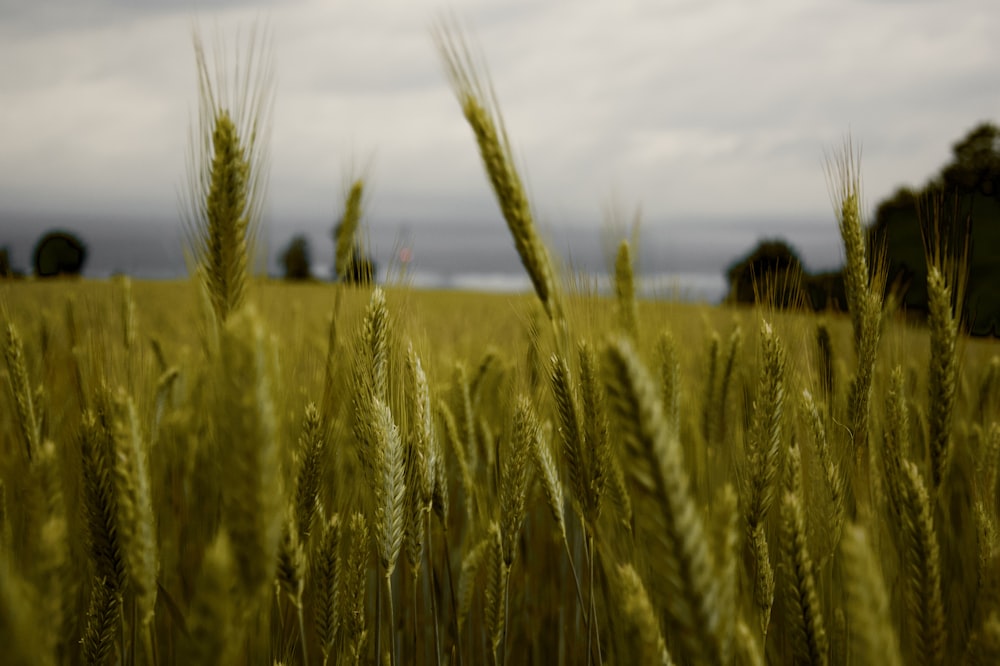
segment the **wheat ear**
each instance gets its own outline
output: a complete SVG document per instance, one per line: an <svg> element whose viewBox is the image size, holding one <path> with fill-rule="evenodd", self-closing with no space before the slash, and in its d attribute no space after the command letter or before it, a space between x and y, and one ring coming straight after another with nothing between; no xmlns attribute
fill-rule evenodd
<svg viewBox="0 0 1000 666"><path fill-rule="evenodd" d="M747 439L746 473L748 478L747 522L751 530L763 523L776 496L776 483L781 466L784 441L784 422L783 411L785 392L784 386L785 356L784 348L769 324L764 323L761 332L763 365L753 405L753 420Z"/></svg>
<svg viewBox="0 0 1000 666"><path fill-rule="evenodd" d="M619 598L619 605L625 617L627 627L624 645L630 646L633 651L630 663L669 666L673 664L660 629L659 620L641 578L630 563L617 568L617 575Z"/></svg>
<svg viewBox="0 0 1000 666"><path fill-rule="evenodd" d="M281 541L279 545L276 570L276 585L279 592L284 592L295 608L301 608L306 564L304 547L299 539L294 509L290 506L286 511L286 515L283 526Z"/></svg>
<svg viewBox="0 0 1000 666"><path fill-rule="evenodd" d="M92 561L95 567L95 579L100 580L117 595L123 594L127 578L126 565L117 523L119 515L113 480L113 455L114 447L110 419L106 409L103 405L98 412L88 412L84 414L80 441L82 458L84 512L87 524L88 542Z"/></svg>
<svg viewBox="0 0 1000 666"><path fill-rule="evenodd" d="M563 319L563 308L549 252L537 233L530 205L513 159L513 153L492 88L478 77L476 64L462 38L443 25L435 33L435 41L446 68L452 87L466 119L473 131L486 172L523 264L550 320L560 324Z"/></svg>
<svg viewBox="0 0 1000 666"><path fill-rule="evenodd" d="M335 242L335 269L338 280L345 281L351 266L354 251L357 246L357 233L362 213L362 200L364 188L364 182L359 179L353 183L345 199L344 212L336 231Z"/></svg>
<svg viewBox="0 0 1000 666"><path fill-rule="evenodd" d="M723 366L716 398L717 406L715 431L718 441L727 441L727 434L728 412L732 403L729 399L729 395L736 369L736 360L742 347L742 328L737 324L731 333L727 342L725 360Z"/></svg>
<svg viewBox="0 0 1000 666"><path fill-rule="evenodd" d="M717 380L721 341L717 332L713 331L709 339L708 371L705 377L704 398L702 406L702 435L706 444L710 445L716 442L716 434L713 429L717 422L714 417L713 408L716 404L716 398Z"/></svg>
<svg viewBox="0 0 1000 666"><path fill-rule="evenodd" d="M386 578L391 577L401 548L404 530L405 516L405 455L398 430L388 406L377 398L374 407L375 424L382 465L379 471L378 486L376 492L376 528L380 563Z"/></svg>
<svg viewBox="0 0 1000 666"><path fill-rule="evenodd" d="M298 542L304 545L309 542L315 516L320 505L320 495L322 488L322 465L327 446L326 434L322 426L320 414L315 403L309 403L305 410L298 446L299 461L297 479L295 486L295 518Z"/></svg>
<svg viewBox="0 0 1000 666"><path fill-rule="evenodd" d="M239 623L234 615L236 605L231 602L237 586L237 579L232 545L225 531L221 530L207 550L203 559L194 596L187 617L188 634L179 646L179 662L191 664L230 664L236 656L239 643L242 637L237 628Z"/></svg>
<svg viewBox="0 0 1000 666"><path fill-rule="evenodd" d="M941 565L937 534L934 527L931 506L927 490L916 466L907 460L902 463L901 486L903 553L907 582L907 597L910 611L915 623L916 653L921 664L943 664L946 634L941 585Z"/></svg>
<svg viewBox="0 0 1000 666"><path fill-rule="evenodd" d="M717 577L720 581L719 608L736 607L739 601L739 569L742 563L740 554L742 531L738 495L731 485L727 483L716 494L713 509L714 524L712 529L715 551L720 554L716 561ZM720 630L724 635L732 635L735 630L738 619L737 613L727 613L723 615Z"/></svg>
<svg viewBox="0 0 1000 666"><path fill-rule="evenodd" d="M832 456L825 423L811 393L807 390L803 390L802 399L803 409L809 429L823 472L825 484L830 494L833 510L833 521L831 525L834 545L838 543L845 518L845 496L846 492L844 478Z"/></svg>
<svg viewBox="0 0 1000 666"><path fill-rule="evenodd" d="M300 540L294 506L287 507L282 538L278 549L276 573L276 590L279 594L283 591L296 613L299 627L299 637L304 664L308 664L308 643L306 635L303 602L306 572L306 554L304 545Z"/></svg>
<svg viewBox="0 0 1000 666"><path fill-rule="evenodd" d="M362 383L356 401L356 428L362 444L362 458L365 462L374 503L374 521L376 550L382 575L377 592L375 638L376 654L381 655L381 630L380 603L383 585L388 593L386 599L389 605L390 625L394 630L391 579L402 546L406 524L406 454L389 405L375 393L373 388ZM390 634L392 663L396 663L395 652L395 634Z"/></svg>
<svg viewBox="0 0 1000 666"><path fill-rule="evenodd" d="M251 33L244 61L227 77L221 57L217 59L215 76L211 72L200 35L195 31L194 44L198 80L199 106L197 124L191 131L187 170L187 185L182 211L190 248L198 265L198 273L210 296L217 321L223 323L243 303L262 215L268 177L268 145L270 112L273 101L273 72L265 36L255 29Z"/></svg>
<svg viewBox="0 0 1000 666"><path fill-rule="evenodd" d="M480 465L480 441L477 435L476 424L476 412L471 389L468 379L468 372L464 363L460 362L455 365L454 373L456 410L459 419L460 433L465 451L465 458L471 474L476 475Z"/></svg>
<svg viewBox="0 0 1000 666"><path fill-rule="evenodd" d="M366 603L370 537L365 518L361 513L354 513L350 521L350 540L351 546L348 556L347 571L343 588L346 606L341 615L346 633L345 651L340 660L341 663L361 663L363 657L362 652L367 635L366 616Z"/></svg>
<svg viewBox="0 0 1000 666"><path fill-rule="evenodd" d="M815 570L808 548L803 504L800 489L784 493L782 500L782 551L788 574L788 583L785 589L795 663L827 664L829 659L827 636L815 583ZM800 469L792 472L800 477ZM797 460L797 455L791 457Z"/></svg>
<svg viewBox="0 0 1000 666"><path fill-rule="evenodd" d="M733 663L738 666L764 666L765 662L758 643L749 627L741 620L736 623L736 629L734 637L734 650Z"/></svg>
<svg viewBox="0 0 1000 666"><path fill-rule="evenodd" d="M658 344L658 350L660 361L660 371L662 386L662 399L664 407L665 418L668 426L678 432L680 428L680 413L681 390L680 367L676 340L669 331L665 331L661 334Z"/></svg>
<svg viewBox="0 0 1000 666"><path fill-rule="evenodd" d="M466 450L460 439L454 416L446 402L440 400L437 404L438 415L444 427L443 436L450 444L459 468L459 474L463 492L465 496L465 505L467 517L471 520L478 518L479 494L467 461ZM439 494L441 490L447 491L447 477L445 464L443 456L439 456L439 470L435 477L435 495ZM448 509L448 501L439 502L435 501L434 507L441 517L443 522ZM442 499L446 499L446 495L442 495Z"/></svg>
<svg viewBox="0 0 1000 666"><path fill-rule="evenodd" d="M15 401L17 423L23 439L28 460L30 461L41 443L41 423L30 384L22 340L14 325L8 321L5 351L10 389Z"/></svg>
<svg viewBox="0 0 1000 666"><path fill-rule="evenodd" d="M156 541L156 521L153 511L153 502L147 446L142 434L134 401L123 391L119 391L114 400L115 481L118 499L118 524L130 580L139 606L143 623L147 624L152 620L156 597L157 580L159 569L158 547Z"/></svg>
<svg viewBox="0 0 1000 666"><path fill-rule="evenodd" d="M31 579L38 591L37 609L46 619L43 629L44 642L37 647L40 653L62 654L70 637L75 629L77 594L77 582L70 560L66 503L63 491L62 462L57 455L55 444L50 440L44 440L29 470L29 482L40 500L37 512L31 511L36 541L35 548L24 560L32 562ZM6 547L0 542L0 549Z"/></svg>
<svg viewBox="0 0 1000 666"><path fill-rule="evenodd" d="M619 325L622 331L632 339L634 343L638 344L639 329L638 322L638 307L635 289L633 267L629 242L623 238L617 252L615 264L615 291L617 299Z"/></svg>
<svg viewBox="0 0 1000 666"><path fill-rule="evenodd" d="M589 530L593 530L600 515L601 502L607 477L610 448L606 425L597 390L596 370L593 359L586 347L581 347L581 361L586 357L587 368L587 405L583 405L566 359L558 354L552 356L551 384L560 420L559 432L569 475L570 488L581 509Z"/></svg>
<svg viewBox="0 0 1000 666"><path fill-rule="evenodd" d="M564 506L565 501L563 487L559 477L559 472L552 454L550 442L551 422L543 429L536 430L537 435L531 444L531 454L542 485L542 489L548 506L558 529L560 538L563 543L574 581L579 605L584 607L582 590L578 574L572 558L566 526Z"/></svg>
<svg viewBox="0 0 1000 666"><path fill-rule="evenodd" d="M746 541L753 581L753 600L762 637L766 638L770 624L775 588L774 572L770 559L770 553L764 523L750 527Z"/></svg>
<svg viewBox="0 0 1000 666"><path fill-rule="evenodd" d="M220 111L214 121L211 184L205 208L208 226L205 238L205 249L200 272L210 294L215 313L219 321L224 322L230 314L242 305L248 280L248 251L247 182L249 178L249 166L235 126L227 111Z"/></svg>
<svg viewBox="0 0 1000 666"><path fill-rule="evenodd" d="M857 355L857 367L850 393L851 428L859 464L866 459L869 434L870 411L876 359L881 330L884 280L885 276L884 263L881 259L873 261L870 265L861 212L860 154L853 147L848 139L842 151L828 162L827 173L845 251L846 265L844 270L846 298L851 317L855 350Z"/></svg>
<svg viewBox="0 0 1000 666"><path fill-rule="evenodd" d="M487 578L484 603L485 623L494 664L498 666L504 663L501 651L506 627L506 614L508 589L509 569L505 562L502 536L500 527L496 522L492 522L488 530L485 565Z"/></svg>
<svg viewBox="0 0 1000 666"><path fill-rule="evenodd" d="M778 478L784 445L784 427L783 420L785 351L770 325L765 322L761 328L762 367L753 407L752 423L747 438L747 452L745 457L747 546L754 573L754 601L758 612L763 636L767 634L774 594L774 580L765 530L765 520L778 493Z"/></svg>
<svg viewBox="0 0 1000 666"><path fill-rule="evenodd" d="M132 284L131 279L127 276L122 276L115 279L119 288L121 329L123 346L127 352L135 346L136 338L136 320L135 305L132 292Z"/></svg>
<svg viewBox="0 0 1000 666"><path fill-rule="evenodd" d="M102 666L109 663L114 650L118 627L121 621L121 610L122 600L120 594L107 584L107 580L102 578L93 578L91 586L91 593L86 624L81 642L84 662L90 666Z"/></svg>
<svg viewBox="0 0 1000 666"><path fill-rule="evenodd" d="M903 514L902 502L904 479L902 465L909 457L910 441L909 435L910 427L906 399L903 372L898 366L891 372L889 389L886 397L885 410L886 426L884 430L881 456L883 476L887 487L888 502L892 517L897 521Z"/></svg>
<svg viewBox="0 0 1000 666"><path fill-rule="evenodd" d="M523 394L517 400L514 416L513 431L510 438L511 446L502 462L500 482L500 533L502 537L503 559L506 566L510 567L515 557L515 547L525 515L528 480L528 465L529 451L539 437L539 427L530 402Z"/></svg>
<svg viewBox="0 0 1000 666"><path fill-rule="evenodd" d="M898 640L891 623L889 603L882 575L877 561L869 543L869 536L863 528L854 524L847 524L840 545L840 549L845 577L851 640L850 648L852 663L863 664L883 664L887 666L901 666L903 662L900 655Z"/></svg>
<svg viewBox="0 0 1000 666"><path fill-rule="evenodd" d="M1000 604L1000 540L995 522L991 516L992 511L982 501L975 504L975 514L977 521L978 551L978 586L975 616L971 623L972 630L968 638L966 657L969 663L980 664L996 663L1000 656L1000 626L997 621ZM992 504L994 497L990 497L988 501Z"/></svg>
<svg viewBox="0 0 1000 666"><path fill-rule="evenodd" d="M406 448L406 484L408 497L406 503L410 514L406 529L406 547L408 560L413 572L414 587L417 585L425 538L425 515L431 511L434 497L435 468L437 464L437 445L434 439L432 404L427 379L418 356L411 343L408 348L406 367L410 388L407 395L408 420L410 427Z"/></svg>
<svg viewBox="0 0 1000 666"><path fill-rule="evenodd" d="M120 390L114 399L114 413L113 438L115 450L114 478L117 501L119 534L129 576L142 624L147 625L152 621L155 605L159 564L147 447L142 435L133 400Z"/></svg>
<svg viewBox="0 0 1000 666"><path fill-rule="evenodd" d="M258 595L273 581L283 526L284 497L281 468L282 450L277 430L273 392L274 350L252 308L240 312L227 323L224 331L221 362L217 375L220 381L215 423L217 440L223 468L230 470L229 481L224 487L223 516L231 539L235 568L242 592L248 600L258 601Z"/></svg>
<svg viewBox="0 0 1000 666"><path fill-rule="evenodd" d="M939 488L944 478L951 456L952 425L957 396L958 362L957 347L958 327L954 316L952 302L952 289L937 262L932 262L928 269L927 281L930 339L930 365L928 373L928 403L929 445L933 489Z"/></svg>
<svg viewBox="0 0 1000 666"><path fill-rule="evenodd" d="M318 637L324 664L328 662L336 634L341 621L340 606L340 594L342 582L340 553L341 525L339 516L335 514L322 525L319 547L316 553L316 561L312 569L313 573L312 582L316 607L315 616L316 632Z"/></svg>
<svg viewBox="0 0 1000 666"><path fill-rule="evenodd" d="M663 568L655 598L665 609L680 638L680 655L683 660L725 663L731 654L731 637L721 630L729 624L722 616L735 610L719 606L721 585L702 519L690 490L681 444L676 433L667 426L655 385L627 339L619 338L609 345L604 354L605 377L610 405L617 418L628 463L626 469L635 493L637 539L645 539L650 545L650 556Z"/></svg>

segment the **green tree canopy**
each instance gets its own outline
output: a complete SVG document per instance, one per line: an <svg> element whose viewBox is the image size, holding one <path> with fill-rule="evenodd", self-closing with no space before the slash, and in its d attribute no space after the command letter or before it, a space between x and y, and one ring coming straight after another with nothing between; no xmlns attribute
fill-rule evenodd
<svg viewBox="0 0 1000 666"><path fill-rule="evenodd" d="M872 241L885 244L888 263L888 283L902 289L901 303L910 313L927 313L926 276L926 243L937 235L946 246L943 250L953 255L960 255L968 247L967 264L963 267L967 273L968 284L962 316L969 330L976 334L1000 333L1000 129L991 122L978 124L953 146L951 160L920 189L901 188L878 205L870 232Z"/></svg>
<svg viewBox="0 0 1000 666"><path fill-rule="evenodd" d="M800 301L799 291L804 273L803 263L793 248L783 240L775 239L767 239L759 242L753 251L730 265L727 270L727 277L730 289L727 301L739 303L752 303L759 297L764 298L781 307L788 307Z"/></svg>
<svg viewBox="0 0 1000 666"><path fill-rule="evenodd" d="M303 235L297 235L291 241L283 253L281 258L284 269L284 278L291 280L307 280L311 278L311 260L308 239Z"/></svg>
<svg viewBox="0 0 1000 666"><path fill-rule="evenodd" d="M33 255L33 262L35 274L40 277L52 277L60 275L81 275L87 256L87 249L83 241L73 234L65 231L51 231L42 236L35 247Z"/></svg>

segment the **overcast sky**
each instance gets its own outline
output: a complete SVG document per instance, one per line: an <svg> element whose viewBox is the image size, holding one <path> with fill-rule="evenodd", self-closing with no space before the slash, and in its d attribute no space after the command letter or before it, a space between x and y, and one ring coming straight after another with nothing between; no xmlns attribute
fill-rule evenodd
<svg viewBox="0 0 1000 666"><path fill-rule="evenodd" d="M627 211L641 205L644 225L683 234L697 221L701 235L718 223L721 235L742 219L761 235L793 228L835 230L823 167L824 152L841 145L848 129L862 145L865 196L870 207L901 184L920 185L949 158L951 145L976 123L1000 118L1000 1L727 0L654 1L402 0L330 1L0 0L0 213L118 215L176 220L177 193L184 180L188 127L197 103L192 30L197 21L210 45L217 29L233 43L236 29L263 18L271 31L276 75L269 214L277 229L328 227L341 204L344 181L357 166L371 179L369 223L391 225L406 221L417 235L420 223L433 221L502 224L478 161L475 145L444 75L429 29L448 10L460 18L485 58L541 224L554 228L582 223L598 228L611 201Z"/></svg>

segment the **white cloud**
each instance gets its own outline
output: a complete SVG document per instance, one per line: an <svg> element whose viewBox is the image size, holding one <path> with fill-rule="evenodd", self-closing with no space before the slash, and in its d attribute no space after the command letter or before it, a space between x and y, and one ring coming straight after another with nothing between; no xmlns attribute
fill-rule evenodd
<svg viewBox="0 0 1000 666"><path fill-rule="evenodd" d="M950 144L978 121L997 118L1000 104L994 68L1000 59L1000 7L995 2L907 3L825 0L666 2L581 0L540 3L495 1L452 3L487 60L517 155L542 219L551 224L600 220L602 205L614 190L641 204L647 221L740 216L821 219L830 211L822 165L824 148L838 145L848 128L863 145L866 190L872 203L902 183L919 184L948 159ZM231 39L236 26L264 17L272 30L277 82L272 151L271 213L279 220L329 219L334 214L351 164L365 168L373 183L372 214L387 221L497 216L471 137L448 86L428 30L442 12L441 3L410 0L333 3L308 0L300 2L132 3L52 3L33 10L0 3L0 90L0 202L18 211L172 211L183 179L188 122L196 101L190 28L200 18L207 39L217 27Z"/></svg>

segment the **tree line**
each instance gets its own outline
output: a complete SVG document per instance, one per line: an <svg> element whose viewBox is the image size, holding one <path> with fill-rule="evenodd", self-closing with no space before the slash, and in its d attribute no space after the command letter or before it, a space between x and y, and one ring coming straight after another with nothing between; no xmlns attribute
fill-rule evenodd
<svg viewBox="0 0 1000 666"><path fill-rule="evenodd" d="M1000 335L1000 145L1000 128L991 122L980 123L952 146L952 158L920 188L901 187L877 206L872 224L866 229L869 248L885 254L886 298L910 317L924 318L929 310L926 283L928 254L943 246L964 289L960 290L958 309L967 330L976 335ZM782 239L766 239L727 268L728 303L750 303L764 299L778 307L802 307L820 311L846 309L843 269L824 273L810 273L792 247Z"/></svg>

